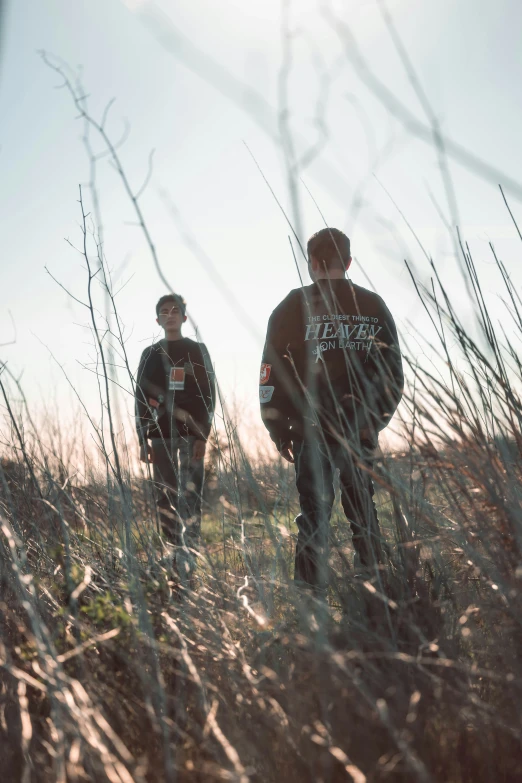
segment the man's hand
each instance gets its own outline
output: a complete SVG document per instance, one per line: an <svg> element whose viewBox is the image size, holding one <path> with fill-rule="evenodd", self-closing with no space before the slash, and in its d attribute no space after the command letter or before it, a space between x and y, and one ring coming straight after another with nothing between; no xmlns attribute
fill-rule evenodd
<svg viewBox="0 0 522 783"><path fill-rule="evenodd" d="M153 463L153 454L151 445L148 441L140 446L140 461L145 462Z"/></svg>
<svg viewBox="0 0 522 783"><path fill-rule="evenodd" d="M294 464L294 458L291 441L287 441L289 442L284 442L280 444L279 452L284 459L290 463Z"/></svg>
<svg viewBox="0 0 522 783"><path fill-rule="evenodd" d="M192 458L195 461L199 461L203 459L205 455L206 447L206 442L202 440L197 440L194 442Z"/></svg>

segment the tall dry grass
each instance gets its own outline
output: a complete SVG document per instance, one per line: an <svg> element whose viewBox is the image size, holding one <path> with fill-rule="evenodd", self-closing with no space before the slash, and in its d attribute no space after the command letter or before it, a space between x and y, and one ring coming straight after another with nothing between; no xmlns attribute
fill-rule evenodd
<svg viewBox="0 0 522 783"><path fill-rule="evenodd" d="M325 605L295 591L292 581L296 502L292 468L278 460L253 456L242 444L236 421L221 401L221 425L209 449L202 543L193 590L181 589L172 579L169 554L162 540L146 473L135 469L135 443L120 434L115 409L114 351L133 382L103 249L81 198L83 253L86 271L86 304L98 360L102 420L82 406L75 439L61 437L61 423L48 414L45 432L24 400L23 391L2 365L0 380L3 421L0 478L0 767L7 781L258 781L445 781L471 783L522 781L521 724L521 445L520 359L516 345L522 331L522 302L502 262L494 256L512 328L501 332L490 316L468 247L459 248L480 328L460 323L458 310L440 280L428 291L411 275L437 335L435 368L404 351L409 367L402 408L405 449L380 455L373 475L388 559L364 581L354 577L350 531L337 503L331 525L330 591ZM161 271L138 199L106 130L88 114L81 90L58 68L87 127L101 140L135 211L157 267ZM105 320L98 316L93 300L101 283L106 301ZM86 427L96 443L96 461L87 447Z"/></svg>
<svg viewBox="0 0 522 783"><path fill-rule="evenodd" d="M408 448L379 456L374 478L382 528L389 552L387 565L363 583L354 578L349 528L337 505L332 519L331 586L327 606L296 593L291 581L296 505L292 468L276 460L249 457L224 408L224 429L215 432L209 453L202 544L194 590L180 591L173 582L146 478L131 469L127 446L99 431L101 470L78 452L69 455L52 427L46 441L5 369L1 376L4 422L4 452L1 471L1 764L11 781L335 780L374 781L522 781L520 705L522 676L521 659L520 363L514 345L522 327L520 298L500 260L496 260L513 322L513 335L499 334L489 316L472 259L464 246L463 251L483 335L472 340L444 289L417 289L438 331L440 356L446 361L446 378L412 360L402 409Z"/></svg>

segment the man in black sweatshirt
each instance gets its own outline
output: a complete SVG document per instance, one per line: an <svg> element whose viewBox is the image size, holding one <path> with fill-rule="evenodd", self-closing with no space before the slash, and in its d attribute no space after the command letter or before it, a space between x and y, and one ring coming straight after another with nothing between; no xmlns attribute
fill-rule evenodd
<svg viewBox="0 0 522 783"><path fill-rule="evenodd" d="M180 548L186 553L197 546L200 534L201 512L201 499L204 477L204 457L215 406L215 390L214 373L206 346L182 336L182 326L186 319L186 304L181 296L170 294L161 297L156 306L157 322L164 330L165 338L147 348L142 354L136 378L136 423L140 447L140 460L152 462L160 521L163 532L168 541L176 546L176 562L179 577L184 578L188 575L180 572L180 562L184 571L192 570L191 558L178 556Z"/></svg>
<svg viewBox="0 0 522 783"><path fill-rule="evenodd" d="M343 509L351 525L354 549L364 571L382 560L378 518L373 500L372 463L379 433L390 421L402 396L403 374L400 349L394 320L380 296L351 282L345 275L351 262L350 240L338 229L325 228L311 237L307 246L309 269L313 284L291 291L272 313L269 321L260 374L260 403L262 419L281 455L295 466L301 513L297 516L298 535L295 560L295 581L324 595L328 582L328 529L334 498L333 475L339 467Z"/></svg>

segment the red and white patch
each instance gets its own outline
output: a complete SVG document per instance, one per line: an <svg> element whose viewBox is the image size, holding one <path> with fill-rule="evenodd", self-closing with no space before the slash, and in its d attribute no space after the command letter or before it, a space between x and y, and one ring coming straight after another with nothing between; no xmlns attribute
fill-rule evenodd
<svg viewBox="0 0 522 783"><path fill-rule="evenodd" d="M263 363L262 365L261 363L260 378L260 384L264 384L268 382L270 375L271 370L271 366L272 365Z"/></svg>
<svg viewBox="0 0 522 783"><path fill-rule="evenodd" d="M158 400L151 398L149 398L148 402L150 407L153 408L157 408L159 407L159 403Z"/></svg>
<svg viewBox="0 0 522 783"><path fill-rule="evenodd" d="M185 383L185 372L184 368L172 367L170 372L169 383L169 390L180 390L184 389Z"/></svg>

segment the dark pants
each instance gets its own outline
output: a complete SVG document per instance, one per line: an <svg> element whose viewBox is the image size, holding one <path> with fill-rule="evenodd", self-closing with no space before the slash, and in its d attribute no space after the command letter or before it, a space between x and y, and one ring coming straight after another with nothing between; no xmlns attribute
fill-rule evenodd
<svg viewBox="0 0 522 783"><path fill-rule="evenodd" d="M293 447L295 462L296 480L301 512L296 519L298 530L295 560L295 580L320 590L328 586L328 555L329 523L335 495L333 483L335 469L340 470L341 498L343 509L350 523L353 536L353 545L361 565L367 567L382 560L378 518L373 498L374 492L373 483L366 469L372 466L374 451L373 445L366 444L354 448L358 457L352 456L345 448L336 443L327 443L318 437L294 442Z"/></svg>
<svg viewBox="0 0 522 783"><path fill-rule="evenodd" d="M180 437L171 440L151 439L153 455L153 473L157 504L162 530L167 540L178 548L186 551L196 549L199 543L201 523L201 506L204 475L204 460L193 461L192 456L195 438L190 436L186 438Z"/></svg>

